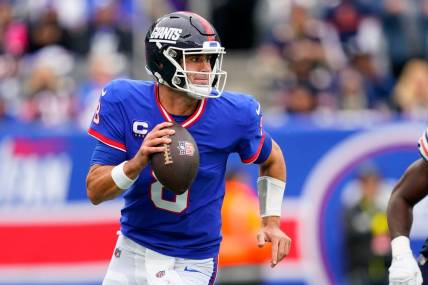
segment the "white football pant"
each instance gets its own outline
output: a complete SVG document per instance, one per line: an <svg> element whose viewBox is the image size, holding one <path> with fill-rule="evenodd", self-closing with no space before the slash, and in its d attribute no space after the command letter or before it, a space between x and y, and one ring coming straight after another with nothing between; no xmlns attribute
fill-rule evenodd
<svg viewBox="0 0 428 285"><path fill-rule="evenodd" d="M171 257L155 252L140 245L129 239L121 234L119 234L118 240L104 280L102 285L210 285L214 284L217 271L217 260L213 258L198 260Z"/></svg>

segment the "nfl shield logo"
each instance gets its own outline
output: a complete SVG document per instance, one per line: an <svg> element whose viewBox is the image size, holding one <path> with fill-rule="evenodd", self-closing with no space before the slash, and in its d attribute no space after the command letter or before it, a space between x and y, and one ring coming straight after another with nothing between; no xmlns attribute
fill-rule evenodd
<svg viewBox="0 0 428 285"><path fill-rule="evenodd" d="M157 278L163 278L161 277L165 276L165 271L162 270L162 271L157 272L156 275Z"/></svg>
<svg viewBox="0 0 428 285"><path fill-rule="evenodd" d="M180 155L184 155L193 156L194 154L194 147L192 143L185 141L179 141L179 147L178 145L179 153Z"/></svg>
<svg viewBox="0 0 428 285"><path fill-rule="evenodd" d="M114 256L117 258L119 258L121 255L121 250L118 248L116 248L114 252Z"/></svg>

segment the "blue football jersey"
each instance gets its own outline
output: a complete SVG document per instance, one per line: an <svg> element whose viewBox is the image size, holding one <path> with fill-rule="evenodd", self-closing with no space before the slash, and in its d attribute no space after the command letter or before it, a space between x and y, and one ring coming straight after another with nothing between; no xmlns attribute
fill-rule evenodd
<svg viewBox="0 0 428 285"><path fill-rule="evenodd" d="M228 92L224 92L220 98L200 100L195 112L181 123L193 136L198 146L200 157L200 166L195 180L188 191L181 195L175 195L157 182L153 175L149 165L142 171L137 181L123 195L125 203L121 213L121 230L124 235L145 247L170 256L197 259L203 259L217 256L221 239L221 206L224 198L226 165L229 154L237 152L244 163L251 163L257 160L265 140L262 124L262 118L259 102L247 95ZM128 160L134 157L144 140L144 136L160 123L175 120L161 105L158 98L158 86L154 82L121 79L113 81L103 89L98 107L88 132L100 141L112 147L112 152L119 153Z"/></svg>

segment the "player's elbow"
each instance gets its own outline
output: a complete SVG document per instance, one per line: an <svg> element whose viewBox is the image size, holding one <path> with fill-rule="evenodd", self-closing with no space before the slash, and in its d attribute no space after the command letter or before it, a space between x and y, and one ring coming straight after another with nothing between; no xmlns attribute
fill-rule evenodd
<svg viewBox="0 0 428 285"><path fill-rule="evenodd" d="M401 184L399 183L393 190L389 199L387 207L387 215L389 215L397 211L397 209L399 210L404 209L407 211L411 210L413 208L414 204L405 197L404 193L404 189L403 189Z"/></svg>
<svg viewBox="0 0 428 285"><path fill-rule="evenodd" d="M86 179L86 193L88 198L91 202L92 204L97 205L101 203L102 201L101 197L100 196L97 192L94 187L94 183L91 178L89 174Z"/></svg>
<svg viewBox="0 0 428 285"><path fill-rule="evenodd" d="M285 180L286 166L284 157L280 148L275 141L273 141L272 148L271 152L267 160L261 164L260 165L260 174L263 175L271 176L277 178L281 180Z"/></svg>
<svg viewBox="0 0 428 285"><path fill-rule="evenodd" d="M91 190L87 188L87 196L89 200L90 200L93 205L97 205L101 203L102 201L102 199L96 194L92 191L89 191Z"/></svg>
<svg viewBox="0 0 428 285"><path fill-rule="evenodd" d="M88 198L91 202L92 204L97 205L104 201L105 200L103 196L103 191L101 191L104 187L105 183L103 181L104 174L110 170L106 170L105 171L106 167L98 165L93 165L89 170L89 171L86 178L86 193Z"/></svg>

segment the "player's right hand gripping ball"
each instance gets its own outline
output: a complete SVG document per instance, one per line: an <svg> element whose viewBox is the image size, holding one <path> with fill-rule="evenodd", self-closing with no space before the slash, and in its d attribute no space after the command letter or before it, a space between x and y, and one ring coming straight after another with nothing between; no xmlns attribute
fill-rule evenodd
<svg viewBox="0 0 428 285"><path fill-rule="evenodd" d="M183 194L190 186L196 177L199 166L199 152L195 141L191 134L185 128L178 124L175 124L168 128L175 129L175 135L170 136L171 144L165 144L166 149L165 152L156 153L151 156L151 165L154 173L159 182L166 188L171 190L178 195Z"/></svg>

